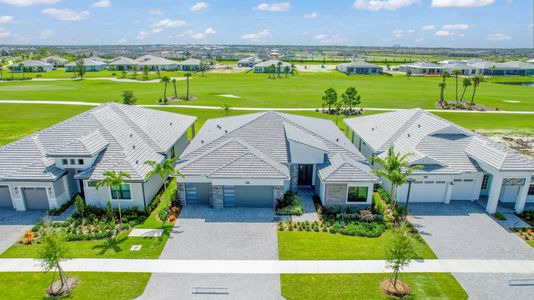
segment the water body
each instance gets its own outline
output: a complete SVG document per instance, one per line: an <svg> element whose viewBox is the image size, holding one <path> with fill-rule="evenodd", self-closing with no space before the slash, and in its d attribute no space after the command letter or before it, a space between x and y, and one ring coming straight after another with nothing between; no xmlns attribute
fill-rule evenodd
<svg viewBox="0 0 534 300"><path fill-rule="evenodd" d="M494 83L501 84L509 85L526 86L534 86L534 82L496 82Z"/></svg>

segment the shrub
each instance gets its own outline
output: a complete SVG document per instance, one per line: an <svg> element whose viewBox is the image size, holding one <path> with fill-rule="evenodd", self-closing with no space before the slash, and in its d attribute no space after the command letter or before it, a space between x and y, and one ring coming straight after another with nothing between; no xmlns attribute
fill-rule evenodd
<svg viewBox="0 0 534 300"><path fill-rule="evenodd" d="M172 214L168 216L168 221L172 222L176 221L176 216Z"/></svg>
<svg viewBox="0 0 534 300"><path fill-rule="evenodd" d="M359 215L359 219L364 222L371 222L375 220L375 214L374 216L370 210L360 210Z"/></svg>
<svg viewBox="0 0 534 300"><path fill-rule="evenodd" d="M496 219L503 221L507 220L505 216L500 212L496 212L494 215Z"/></svg>
<svg viewBox="0 0 534 300"><path fill-rule="evenodd" d="M162 209L158 214L159 219L162 221L166 220L168 216L168 212L167 209Z"/></svg>
<svg viewBox="0 0 534 300"><path fill-rule="evenodd" d="M300 197L296 195L291 192L286 192L283 198L282 199L278 199L276 207L276 213L279 215L302 215L303 211L302 206L300 199Z"/></svg>
<svg viewBox="0 0 534 300"><path fill-rule="evenodd" d="M534 210L526 210L521 213L518 214L518 216L527 221L534 221Z"/></svg>
<svg viewBox="0 0 534 300"><path fill-rule="evenodd" d="M381 187L380 186L377 190L377 192L382 200L387 204L390 204L390 198L386 191Z"/></svg>

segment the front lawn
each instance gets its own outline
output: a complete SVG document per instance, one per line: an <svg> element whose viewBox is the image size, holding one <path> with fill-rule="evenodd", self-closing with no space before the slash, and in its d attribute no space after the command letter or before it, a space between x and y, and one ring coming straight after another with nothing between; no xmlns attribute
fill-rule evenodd
<svg viewBox="0 0 534 300"><path fill-rule="evenodd" d="M281 284L282 294L287 300L296 299L392 299L387 297L380 291L379 286L380 282L389 278L392 274L307 274L303 275L299 274L281 274ZM400 276L411 287L412 295L409 299L467 299L467 293L450 273L405 273Z"/></svg>
<svg viewBox="0 0 534 300"><path fill-rule="evenodd" d="M392 230L386 230L380 237L372 238L353 236L348 236L337 234L310 232L278 232L278 238L279 258L282 260L360 260L385 259L386 248L389 240L392 234ZM431 249L422 239L418 238L415 243L415 247L416 253L418 258L432 259L437 258Z"/></svg>
<svg viewBox="0 0 534 300"><path fill-rule="evenodd" d="M150 277L150 273L119 273L67 272L68 275L79 279L79 284L68 298L71 299L134 299L141 295ZM50 284L53 273L35 272L19 272L15 273L0 273L0 291L3 299L47 299L45 296L45 290Z"/></svg>

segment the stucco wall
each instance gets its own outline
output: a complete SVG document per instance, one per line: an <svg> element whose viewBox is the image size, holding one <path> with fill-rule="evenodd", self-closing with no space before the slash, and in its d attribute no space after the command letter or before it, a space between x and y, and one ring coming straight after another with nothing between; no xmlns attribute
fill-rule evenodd
<svg viewBox="0 0 534 300"><path fill-rule="evenodd" d="M324 202L326 206L342 205L346 205L347 188L347 184L326 184L325 189L325 200Z"/></svg>
<svg viewBox="0 0 534 300"><path fill-rule="evenodd" d="M144 184L144 197L145 203L146 205L150 204L154 197L156 195L163 185L163 182L159 176L155 175L152 175Z"/></svg>
<svg viewBox="0 0 534 300"><path fill-rule="evenodd" d="M99 207L106 207L108 200L112 200L111 197L110 188L108 187L102 187L97 190L95 187L91 187L87 185L87 181L84 181L85 200L88 205L95 205ZM144 199L142 183L130 183L131 196L132 200L120 200L120 204L121 208L137 207L140 209L144 209ZM118 207L118 200L113 200L111 205L114 207Z"/></svg>

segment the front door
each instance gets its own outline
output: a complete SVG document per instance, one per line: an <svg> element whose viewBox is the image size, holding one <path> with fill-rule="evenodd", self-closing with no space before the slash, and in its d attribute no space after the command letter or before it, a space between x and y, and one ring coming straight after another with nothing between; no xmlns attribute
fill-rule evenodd
<svg viewBox="0 0 534 300"><path fill-rule="evenodd" d="M303 186L311 186L312 184L313 170L313 165L309 164L301 164L300 166L299 164L298 181L298 185Z"/></svg>

